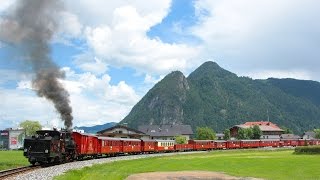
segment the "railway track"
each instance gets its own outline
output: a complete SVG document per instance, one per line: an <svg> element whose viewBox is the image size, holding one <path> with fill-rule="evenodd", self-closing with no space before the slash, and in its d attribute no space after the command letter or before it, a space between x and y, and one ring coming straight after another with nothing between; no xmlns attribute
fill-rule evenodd
<svg viewBox="0 0 320 180"><path fill-rule="evenodd" d="M40 168L40 166L24 166L26 167L22 167L6 170L0 171L0 179L8 178L9 177L22 173L36 169Z"/></svg>

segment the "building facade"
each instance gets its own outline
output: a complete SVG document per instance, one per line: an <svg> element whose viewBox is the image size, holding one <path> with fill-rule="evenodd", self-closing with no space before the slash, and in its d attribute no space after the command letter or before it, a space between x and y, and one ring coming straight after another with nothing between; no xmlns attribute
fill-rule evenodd
<svg viewBox="0 0 320 180"><path fill-rule="evenodd" d="M117 125L100 131L98 132L97 133L98 136L112 137L119 138L125 138L142 139L150 139L150 137L144 133L142 132L126 126L121 125Z"/></svg>
<svg viewBox="0 0 320 180"><path fill-rule="evenodd" d="M9 131L7 130L1 130L0 133L0 149L9 149Z"/></svg>
<svg viewBox="0 0 320 180"><path fill-rule="evenodd" d="M177 136L181 136L185 137L187 141L188 141L193 134L193 133L192 129L190 125L143 125L138 127L138 130L150 136L150 139L165 140L175 140L176 135Z"/></svg>
<svg viewBox="0 0 320 180"><path fill-rule="evenodd" d="M9 149L13 150L14 149L19 149L23 148L24 141L25 137L25 133L24 129L10 129L9 132Z"/></svg>
<svg viewBox="0 0 320 180"><path fill-rule="evenodd" d="M234 127L230 128L230 133L231 137L236 138L238 134L239 129L243 128L244 129L251 128L256 125L259 127L262 132L261 139L280 139L280 135L283 134L284 131L275 124L271 122L267 121L258 121L256 122L247 122L243 124L232 126Z"/></svg>
<svg viewBox="0 0 320 180"><path fill-rule="evenodd" d="M309 132L305 132L302 137L304 139L315 139L315 132L311 131L307 131Z"/></svg>

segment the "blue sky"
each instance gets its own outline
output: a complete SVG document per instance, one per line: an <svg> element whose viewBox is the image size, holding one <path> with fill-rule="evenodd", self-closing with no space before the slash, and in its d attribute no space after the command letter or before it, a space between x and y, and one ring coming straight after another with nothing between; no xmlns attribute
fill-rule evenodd
<svg viewBox="0 0 320 180"><path fill-rule="evenodd" d="M93 0L81 0L76 4L71 0L62 1L65 7L58 15L59 28L50 42L52 60L66 73L66 78L61 81L70 94L71 104L73 108L74 122L75 126L102 124L108 122L118 122L123 119L150 88L167 74L175 70L181 70L186 76L204 62L209 60L217 62L220 66L241 76L248 76L254 78L265 78L272 77L283 78L287 77L320 81L320 53L319 36L320 28L318 8L320 4L317 0L309 0L305 2L297 0L285 0L280 2L275 0L232 0L228 1L212 0L191 1L183 0L170 0L152 1L136 0L131 2L124 0L113 1ZM6 16L15 7L19 0L1 0L0 5L0 65L0 98L5 101L0 106L0 129L17 126L22 121L26 119L38 120L45 126L63 126L51 103L46 100L36 96L30 83L34 75L24 63L23 58L14 58L17 53L19 42L9 43L5 29Z"/></svg>

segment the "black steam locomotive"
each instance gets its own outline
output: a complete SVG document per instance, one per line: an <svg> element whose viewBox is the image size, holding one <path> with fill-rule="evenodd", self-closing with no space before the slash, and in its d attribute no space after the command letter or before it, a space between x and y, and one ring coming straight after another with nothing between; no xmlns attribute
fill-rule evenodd
<svg viewBox="0 0 320 180"><path fill-rule="evenodd" d="M41 164L60 163L72 160L76 158L76 152L75 150L76 146L70 131L45 130L37 131L36 135L29 137L25 138L24 145L24 155L29 161L33 165L37 163Z"/></svg>

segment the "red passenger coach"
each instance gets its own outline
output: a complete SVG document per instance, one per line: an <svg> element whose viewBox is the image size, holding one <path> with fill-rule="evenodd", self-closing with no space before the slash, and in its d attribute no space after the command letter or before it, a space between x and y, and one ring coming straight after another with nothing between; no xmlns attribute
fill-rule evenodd
<svg viewBox="0 0 320 180"><path fill-rule="evenodd" d="M241 141L239 140L231 140L227 141L227 147L228 149L232 149L241 148Z"/></svg>
<svg viewBox="0 0 320 180"><path fill-rule="evenodd" d="M241 140L241 147L244 148L258 148L260 145L260 140Z"/></svg>
<svg viewBox="0 0 320 180"><path fill-rule="evenodd" d="M142 140L142 151L145 152L153 152L155 151L156 141L152 140Z"/></svg>
<svg viewBox="0 0 320 180"><path fill-rule="evenodd" d="M299 140L285 139L287 140L281 140L280 145L281 146L298 146L299 144Z"/></svg>
<svg viewBox="0 0 320 180"><path fill-rule="evenodd" d="M215 147L214 141L212 140L189 140L189 144L192 144L193 145L193 149L196 150L205 150L214 149Z"/></svg>
<svg viewBox="0 0 320 180"><path fill-rule="evenodd" d="M174 145L175 141L173 140L154 140L156 141L155 146L155 151L158 152L168 152L176 150L174 149Z"/></svg>
<svg viewBox="0 0 320 180"><path fill-rule="evenodd" d="M217 149L226 149L227 147L227 141L221 140L218 140L214 141L214 147Z"/></svg>
<svg viewBox="0 0 320 180"><path fill-rule="evenodd" d="M175 150L178 151L188 151L193 150L193 145L191 144L175 144L174 147Z"/></svg>
<svg viewBox="0 0 320 180"><path fill-rule="evenodd" d="M98 137L98 144L99 154L112 155L118 154L121 153L122 147L122 143L120 138L104 137Z"/></svg>
<svg viewBox="0 0 320 180"><path fill-rule="evenodd" d="M314 139L313 140L312 139L313 145L320 145L320 139Z"/></svg>
<svg viewBox="0 0 320 180"><path fill-rule="evenodd" d="M94 156L98 154L98 140L97 136L91 135L92 134L87 134L75 132L73 132L72 135L77 146L76 147L76 152L79 157L90 156Z"/></svg>
<svg viewBox="0 0 320 180"><path fill-rule="evenodd" d="M139 139L131 139L121 138L122 146L122 152L125 153L136 153L141 152L141 140Z"/></svg>
<svg viewBox="0 0 320 180"><path fill-rule="evenodd" d="M274 139L264 139L260 141L260 147L279 147L280 144L280 140Z"/></svg>
<svg viewBox="0 0 320 180"><path fill-rule="evenodd" d="M320 145L320 141L317 139L299 139L298 142L298 146L302 146L313 145Z"/></svg>

